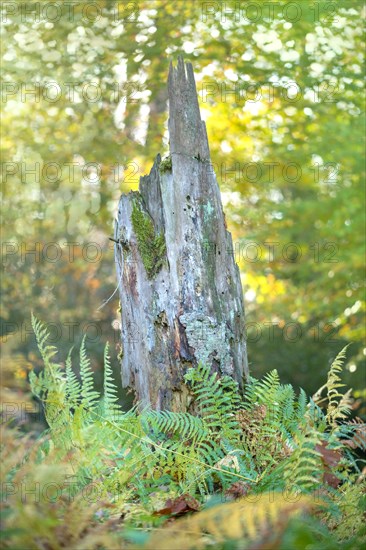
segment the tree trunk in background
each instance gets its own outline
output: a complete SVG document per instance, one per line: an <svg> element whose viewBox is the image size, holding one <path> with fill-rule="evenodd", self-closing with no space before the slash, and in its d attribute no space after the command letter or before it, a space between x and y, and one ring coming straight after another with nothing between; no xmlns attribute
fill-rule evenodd
<svg viewBox="0 0 366 550"><path fill-rule="evenodd" d="M201 362L208 364L220 375L230 375L241 384L248 373L244 327L244 312L242 290L239 271L234 259L231 235L226 229L219 188L211 164L205 124L201 120L192 66L179 59L177 67L170 66L168 83L170 152L169 158L163 161L157 155L150 174L141 178L138 192L121 195L115 228L117 277L120 283L122 363L122 384L135 390L137 399L157 409L184 411L189 409L190 401L189 389L184 382L184 375L187 369Z"/></svg>

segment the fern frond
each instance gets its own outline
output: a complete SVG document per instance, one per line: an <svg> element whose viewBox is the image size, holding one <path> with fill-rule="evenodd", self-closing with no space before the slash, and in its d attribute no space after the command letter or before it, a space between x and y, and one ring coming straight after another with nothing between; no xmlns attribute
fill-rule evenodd
<svg viewBox="0 0 366 550"><path fill-rule="evenodd" d="M260 381L250 376L249 382L245 388L244 397L244 407L249 411L253 405L267 405L275 401L274 397L280 385L278 373L275 369L265 375L265 377Z"/></svg>
<svg viewBox="0 0 366 550"><path fill-rule="evenodd" d="M44 370L37 376L33 371L30 375L31 391L43 402L46 420L53 433L53 437L59 439L65 447L68 445L68 439L67 428L70 418L70 411L66 396L66 379L60 365L51 360L57 352L56 348L47 344L49 333L45 325L35 317L32 312L32 325L40 352L44 363Z"/></svg>
<svg viewBox="0 0 366 550"><path fill-rule="evenodd" d="M347 418L350 414L352 410L353 400L351 394L353 389L349 389L346 393L341 395L338 403L334 403L334 409L331 407L330 411L328 406L328 418L333 425L337 420L343 420Z"/></svg>
<svg viewBox="0 0 366 550"><path fill-rule="evenodd" d="M32 327L36 337L37 345L42 357L50 383L52 381L55 385L59 384L63 377L61 369L59 364L53 362L52 359L57 353L57 347L47 344L50 335L46 326L32 314L31 319Z"/></svg>
<svg viewBox="0 0 366 550"><path fill-rule="evenodd" d="M188 413L178 413L167 411L159 411L149 410L142 417L142 421L145 425L145 429L147 433L153 432L157 434L161 433L168 434L172 437L174 434L178 434L180 440L190 440L199 441L208 437L209 433L205 423L200 417L194 416Z"/></svg>
<svg viewBox="0 0 366 550"><path fill-rule="evenodd" d="M346 355L346 351L348 346L345 346L338 354L332 363L328 373L327 386L327 393L329 402L327 412L327 417L331 422L335 422L335 416L337 413L338 403L338 399L342 399L342 394L339 393L338 389L345 386L341 379L339 375L342 371L343 365Z"/></svg>
<svg viewBox="0 0 366 550"><path fill-rule="evenodd" d="M345 394L340 393L339 389L345 386L340 377L343 367L344 361L346 357L346 351L349 345L348 344L340 351L332 363L328 373L326 384L315 394L315 400L319 403L321 395L323 389L326 389L328 402L327 406L326 419L330 426L334 429L337 425L337 421L345 418L350 413L351 409L350 390Z"/></svg>
<svg viewBox="0 0 366 550"><path fill-rule="evenodd" d="M104 352L104 382L103 386L104 388L103 411L105 417L109 418L119 413L120 412L120 408L118 404L118 393L117 388L113 379L113 373L112 368L110 362L109 349L109 345L107 341Z"/></svg>
<svg viewBox="0 0 366 550"><path fill-rule="evenodd" d="M204 419L209 429L213 431L220 432L220 436L229 440L236 440L240 434L240 428L235 417L235 411L239 409L241 402L238 389L238 385L231 377L225 376L219 378L216 373L212 374L209 367L200 363L196 368L190 368L185 376L185 380L191 383L192 390L200 413Z"/></svg>
<svg viewBox="0 0 366 550"><path fill-rule="evenodd" d="M79 381L72 368L72 361L71 356L73 347L69 352L66 362L66 393L69 404L71 408L75 408L79 404L81 395L81 387Z"/></svg>
<svg viewBox="0 0 366 550"><path fill-rule="evenodd" d="M301 387L299 397L297 402L296 411L296 416L298 421L301 422L305 416L307 404L307 396L304 390Z"/></svg>
<svg viewBox="0 0 366 550"><path fill-rule="evenodd" d="M303 490L315 489L317 485L321 482L321 478L323 471L321 460L321 453L316 450L316 446L320 444L320 435L315 431L308 430L307 433L298 433L295 439L296 447L291 455L287 460L284 472L284 479L287 486L292 490L295 486Z"/></svg>
<svg viewBox="0 0 366 550"><path fill-rule="evenodd" d="M90 361L87 355L85 341L87 336L84 336L82 342L80 350L80 364L81 386L81 402L85 410L91 410L95 408L100 396L99 397L99 393L94 390L94 386L93 375L90 365Z"/></svg>
<svg viewBox="0 0 366 550"><path fill-rule="evenodd" d="M346 444L349 448L354 449L358 448L366 452L366 424L361 418L357 417L349 421L339 425L334 433L339 440L345 445Z"/></svg>
<svg viewBox="0 0 366 550"><path fill-rule="evenodd" d="M309 512L320 506L312 498L305 496L296 497L292 500L289 494L287 499L280 493L265 493L250 497L242 498L238 501L223 504L209 508L191 516L177 521L171 527L165 527L163 531L157 530L150 538L148 542L144 547L148 550L158 548L162 550L170 550L175 547L184 550L200 550L209 547L221 547L227 540L240 542L240 548L249 548L250 543L256 541L256 547L270 547L266 544L266 537L275 535L279 538L286 528L289 519L300 513Z"/></svg>

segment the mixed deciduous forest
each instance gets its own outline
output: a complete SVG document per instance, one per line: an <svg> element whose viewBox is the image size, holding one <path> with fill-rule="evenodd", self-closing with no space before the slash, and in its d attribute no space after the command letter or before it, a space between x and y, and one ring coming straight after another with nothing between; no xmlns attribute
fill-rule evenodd
<svg viewBox="0 0 366 550"><path fill-rule="evenodd" d="M1 520L3 548L36 549L251 548L311 549L358 548L365 542L365 322L364 49L362 26L366 10L363 1L176 1L164 0L72 2L16 1L1 3L2 47L2 263L1 324L2 476ZM115 226L121 194L138 191L140 177L150 173L156 155L161 154L160 174L173 172L168 129L168 73L181 56L193 66L200 115L206 124L211 169L215 172L225 216L224 228L232 234L232 249L227 253L238 265L245 309L246 378L228 375L197 348L194 361L181 374L190 396L190 408L182 411L144 405L123 385L120 286L115 249L130 244L116 237ZM149 257L145 263L140 242L139 251L149 282L161 267L157 256L166 246L148 219L141 216L142 208L132 220L137 236L142 232ZM218 334L205 326L201 341ZM206 160L197 155L191 165Z"/></svg>

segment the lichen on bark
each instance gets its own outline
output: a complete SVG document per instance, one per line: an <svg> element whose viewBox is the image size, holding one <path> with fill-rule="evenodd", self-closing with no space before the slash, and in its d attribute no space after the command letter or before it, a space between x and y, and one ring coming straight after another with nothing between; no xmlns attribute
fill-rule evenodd
<svg viewBox="0 0 366 550"><path fill-rule="evenodd" d="M218 323L215 319L195 313L186 313L180 316L180 321L185 328L189 346L194 349L197 360L205 364L211 364L214 359L220 366L221 373L232 376L234 374L233 361L230 348L230 341L234 335L225 322Z"/></svg>

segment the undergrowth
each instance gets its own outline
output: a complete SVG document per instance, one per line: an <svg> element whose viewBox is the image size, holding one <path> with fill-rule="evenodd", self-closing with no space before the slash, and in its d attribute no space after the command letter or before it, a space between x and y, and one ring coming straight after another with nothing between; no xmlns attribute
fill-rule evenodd
<svg viewBox="0 0 366 550"><path fill-rule="evenodd" d="M197 415L141 409L138 405L126 413L119 406L107 345L104 357L104 392L102 397L94 388L93 376L84 338L78 354L78 371L73 366L75 351L71 350L63 366L55 361L56 348L48 344L48 332L44 325L33 316L32 323L44 364L42 372L30 374L31 390L43 407L48 429L35 441L9 424L3 425L2 450L3 474L1 519L3 530L3 547L8 549L41 548L107 549L122 548L186 549L215 548L307 548L311 549L360 548L365 541L365 485L362 454L366 451L365 424L359 419L350 419L352 402L350 391L341 394L341 372L346 350L340 352L330 368L326 382L311 399L302 390L297 396L292 386L281 384L277 371L271 371L261 380L251 378L242 397L236 383L229 377L218 378L203 363L188 371L185 377L196 402Z"/></svg>

